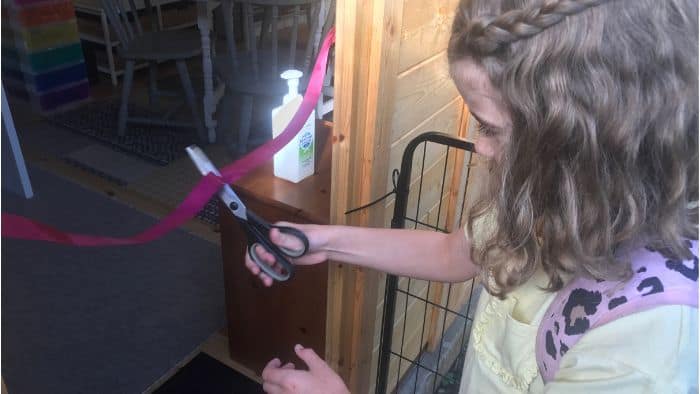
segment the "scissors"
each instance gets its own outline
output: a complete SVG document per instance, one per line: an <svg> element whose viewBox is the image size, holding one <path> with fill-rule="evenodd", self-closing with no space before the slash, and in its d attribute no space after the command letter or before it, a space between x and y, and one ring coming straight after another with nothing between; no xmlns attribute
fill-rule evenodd
<svg viewBox="0 0 700 394"><path fill-rule="evenodd" d="M305 254L309 247L309 242L304 233L292 227L272 225L248 209L229 185L225 184L218 193L220 199L232 213L246 233L248 240L248 254L253 262L264 272L274 280L283 281L289 279L293 272L293 266L287 258L296 258ZM206 176L209 172L221 177L218 170L201 149L194 144L185 149L201 174ZM303 244L303 248L296 250L277 246L269 238L270 228L277 228L280 232L296 238ZM275 264L269 265L262 260L255 250L258 244L275 257L277 265L282 268L282 273L274 268Z"/></svg>

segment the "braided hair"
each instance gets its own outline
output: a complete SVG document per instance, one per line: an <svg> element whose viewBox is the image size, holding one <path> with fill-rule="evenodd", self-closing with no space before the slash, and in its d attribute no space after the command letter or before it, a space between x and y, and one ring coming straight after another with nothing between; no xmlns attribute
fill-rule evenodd
<svg viewBox="0 0 700 394"><path fill-rule="evenodd" d="M483 68L501 97L513 126L498 162L493 162L487 192L470 213L466 229L472 238L485 238L472 248L472 259L482 266L483 283L491 293L501 297L527 280L540 267L549 275L549 290L559 290L571 274L606 279L623 279L630 276L629 252L645 244L666 252L669 258L692 259L684 240L697 237L698 164L698 0L463 0L456 13L447 54L454 73L464 60ZM486 217L493 218L494 228L492 232L476 231L478 221Z"/></svg>
<svg viewBox="0 0 700 394"><path fill-rule="evenodd" d="M486 15L473 19L456 17L452 38L453 43L451 46L452 52L461 52L468 51L483 55L492 53L515 41L531 37L561 22L565 18L579 13L590 8L606 3L612 0L547 0L540 4L536 3L520 9L513 9L498 15Z"/></svg>

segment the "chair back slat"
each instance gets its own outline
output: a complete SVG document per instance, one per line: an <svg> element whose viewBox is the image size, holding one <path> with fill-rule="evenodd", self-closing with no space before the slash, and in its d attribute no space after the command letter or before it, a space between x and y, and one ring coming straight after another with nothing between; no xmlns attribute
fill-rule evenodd
<svg viewBox="0 0 700 394"><path fill-rule="evenodd" d="M295 66L296 51L298 35L299 26L299 22L300 6L296 5L293 9L293 14L292 16L293 20L291 40L289 49L288 66L290 68L294 68Z"/></svg>
<svg viewBox="0 0 700 394"><path fill-rule="evenodd" d="M319 2L311 5L311 9L309 13L309 21L310 26L309 30L309 34L304 55L303 70L305 73L309 71L312 54L317 51L318 47L317 42L320 41L320 30L319 26L321 23L321 19L324 11L323 2Z"/></svg>
<svg viewBox="0 0 700 394"><path fill-rule="evenodd" d="M129 41L130 38L124 25L119 14L120 14L119 8L113 1L109 0L101 0L102 7L112 28L116 34L118 39L121 43L125 43Z"/></svg>
<svg viewBox="0 0 700 394"><path fill-rule="evenodd" d="M260 34L258 46L263 47L269 40L269 28L265 28L271 26L272 12L271 7L264 7L264 13L262 23L262 28Z"/></svg>
<svg viewBox="0 0 700 394"><path fill-rule="evenodd" d="M234 34L233 9L234 5L233 1L224 1L222 4L222 10L225 28L226 41L229 59L230 59L232 68L230 71L235 73L238 66L238 60L236 44Z"/></svg>
<svg viewBox="0 0 700 394"><path fill-rule="evenodd" d="M100 2L110 25L116 34L118 39L123 46L128 46L131 41L143 34L143 29L138 14L138 10L135 0L100 0ZM144 0L144 5L147 9L150 17L152 16L151 7L155 6L152 0Z"/></svg>
<svg viewBox="0 0 700 394"><path fill-rule="evenodd" d="M118 15L124 29L126 31L127 35L129 41L134 38L134 32L132 28L131 24L129 20L129 12L124 6L121 0L118 0L114 2L118 10Z"/></svg>
<svg viewBox="0 0 700 394"><path fill-rule="evenodd" d="M252 65L253 76L256 80L259 78L258 49L256 43L256 32L254 20L254 15L253 4L249 3L245 3L243 6L243 14L246 21L246 25L247 31L246 35L248 39L248 45L250 53Z"/></svg>
<svg viewBox="0 0 700 394"><path fill-rule="evenodd" d="M131 15L133 16L135 28L136 32L139 36L143 34L143 32L141 24L140 19L138 16L138 10L135 4L135 0L129 0L129 4L131 8ZM148 0L144 0L145 4L146 9L147 7L150 14L150 1Z"/></svg>
<svg viewBox="0 0 700 394"><path fill-rule="evenodd" d="M272 9L271 32L272 40L271 46L272 48L272 64L273 70L278 70L279 65L278 58L278 30L279 6L273 6Z"/></svg>
<svg viewBox="0 0 700 394"><path fill-rule="evenodd" d="M281 69L296 68L302 70L305 74L309 73L312 60L319 48L323 30L327 28L327 20L334 9L335 0L228 0L221 5L224 16L227 55L227 62L233 66L233 73L239 72L238 67L240 55L236 53L236 39L234 32L233 3L240 4L242 13L241 17L243 38L240 42L244 44L251 69L244 71L252 74L251 78L259 79L262 72L272 72L276 77ZM299 47L302 12L306 14L309 33L303 49ZM263 7L264 15L258 23L260 30L256 27L254 7ZM284 39L280 39L280 32L283 28ZM285 17L290 23L281 23ZM261 64L263 53L265 64Z"/></svg>

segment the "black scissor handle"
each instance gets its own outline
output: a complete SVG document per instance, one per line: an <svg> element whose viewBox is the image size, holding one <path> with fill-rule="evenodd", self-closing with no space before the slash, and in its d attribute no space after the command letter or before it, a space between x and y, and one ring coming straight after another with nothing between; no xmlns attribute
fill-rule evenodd
<svg viewBox="0 0 700 394"><path fill-rule="evenodd" d="M248 254L253 261L259 268L273 279L280 281L285 281L293 274L293 264L289 262L288 258L294 258L302 256L308 251L309 245L308 239L303 232L291 227L285 226L277 226L271 225L261 218L249 210L247 213L248 220L245 224L249 238ZM303 247L300 249L291 249L277 246L269 238L269 232L271 228L276 228L281 232L287 235L295 237L302 243ZM281 273L276 270L273 265L268 265L257 253L255 248L258 244L275 257L275 263L285 271Z"/></svg>
<svg viewBox="0 0 700 394"><path fill-rule="evenodd" d="M285 226L269 225L270 228L274 228L278 229L281 233L297 238L302 244L302 248L298 249L284 248L286 247L279 246L283 253L289 257L295 258L300 257L308 251L309 247L309 243L308 239L304 233L296 228Z"/></svg>
<svg viewBox="0 0 700 394"><path fill-rule="evenodd" d="M277 281L285 281L290 278L294 271L293 266L286 258L279 248L271 244L272 247L267 246L263 243L256 242L249 245L248 250L248 254L255 264L264 272L273 279ZM275 263L282 268L282 272L277 271L274 266L268 264L259 257L256 251L256 246L259 245L275 256Z"/></svg>

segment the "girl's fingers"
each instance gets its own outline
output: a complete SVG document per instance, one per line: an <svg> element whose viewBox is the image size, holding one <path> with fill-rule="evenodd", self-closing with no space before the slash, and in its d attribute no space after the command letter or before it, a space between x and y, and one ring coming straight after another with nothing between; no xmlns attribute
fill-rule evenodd
<svg viewBox="0 0 700 394"><path fill-rule="evenodd" d="M266 380L266 375L268 371L272 370L274 368L279 368L281 364L281 362L279 358L274 358L268 362L264 368L262 374L262 378Z"/></svg>
<svg viewBox="0 0 700 394"><path fill-rule="evenodd" d="M248 270L254 275L259 275L260 273L260 268L247 256L246 255L245 261L245 265Z"/></svg>
<svg viewBox="0 0 700 394"><path fill-rule="evenodd" d="M253 275L258 276L262 283L267 287L272 286L273 282L272 278L270 276L263 272L259 265L251 258L250 254L246 253L245 260L245 266ZM263 247L257 244L253 246L256 256L260 259L260 263L270 265L275 269L276 263L276 258Z"/></svg>
<svg viewBox="0 0 700 394"><path fill-rule="evenodd" d="M263 383L263 389L265 393L270 394L279 394L283 393L283 390L281 386L266 381L264 382Z"/></svg>
<svg viewBox="0 0 700 394"><path fill-rule="evenodd" d="M271 265L274 263L276 259L274 255L269 252L263 247L259 244L255 244L254 246L256 255L262 260L269 265Z"/></svg>
<svg viewBox="0 0 700 394"><path fill-rule="evenodd" d="M260 272L258 275L260 279L266 287L268 287L272 286L273 282L272 278L263 272Z"/></svg>
<svg viewBox="0 0 700 394"><path fill-rule="evenodd" d="M304 245L302 241L296 237L282 232L277 228L272 228L270 231L270 238L272 242L281 247L293 250L298 250L303 249Z"/></svg>
<svg viewBox="0 0 700 394"><path fill-rule="evenodd" d="M258 265L247 256L246 255L245 264L246 268L254 275L257 276L266 287L270 287L272 285L273 281L269 276L262 271Z"/></svg>
<svg viewBox="0 0 700 394"><path fill-rule="evenodd" d="M322 359L318 356L314 350L310 348L305 348L301 345L297 344L294 348L295 352L299 358L303 360L307 365L311 371L327 367L327 363Z"/></svg>

